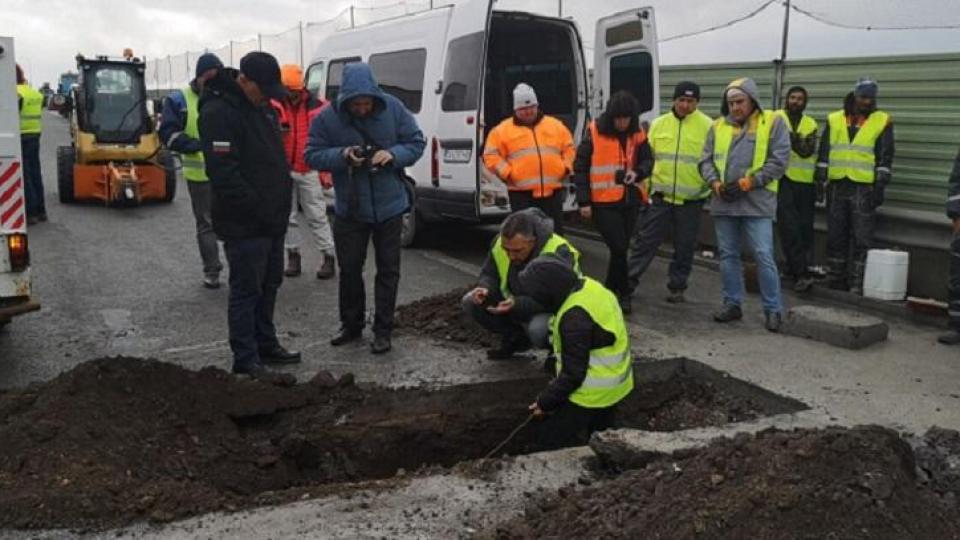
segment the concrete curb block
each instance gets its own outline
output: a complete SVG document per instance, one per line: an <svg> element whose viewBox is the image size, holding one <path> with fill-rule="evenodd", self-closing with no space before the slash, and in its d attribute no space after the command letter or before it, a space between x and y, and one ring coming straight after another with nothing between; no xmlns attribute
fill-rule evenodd
<svg viewBox="0 0 960 540"><path fill-rule="evenodd" d="M811 339L847 349L861 349L873 344L887 339L889 332L889 325L881 319L859 313L821 306L804 305L790 309L781 330L784 334Z"/></svg>

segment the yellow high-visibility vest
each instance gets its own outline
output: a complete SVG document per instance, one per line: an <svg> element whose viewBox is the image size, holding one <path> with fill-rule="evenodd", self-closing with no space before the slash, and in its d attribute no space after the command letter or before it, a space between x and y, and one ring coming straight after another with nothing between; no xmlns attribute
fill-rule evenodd
<svg viewBox="0 0 960 540"><path fill-rule="evenodd" d="M698 166L705 141L711 125L710 117L697 110L682 119L678 119L672 111L658 117L651 125L648 140L654 155L654 168L651 176L650 193L662 193L664 201L674 204L682 204L687 201L707 199L710 192L709 187L701 177Z"/></svg>
<svg viewBox="0 0 960 540"><path fill-rule="evenodd" d="M816 155L814 154L806 158L801 157L791 149L790 157L785 174L791 181L809 184L813 183L815 174L816 160ZM811 117L804 114L795 132L801 137L805 138L818 131L818 123ZM786 110L780 110L776 112L781 115L788 128L794 132Z"/></svg>
<svg viewBox="0 0 960 540"><path fill-rule="evenodd" d="M881 136L889 121L890 115L882 111L874 111L860 128L851 142L849 135L845 111L839 110L828 115L828 123L830 130L830 145L828 169L828 176L831 181L847 178L855 182L871 184L875 181L876 156L874 150L877 139Z"/></svg>
<svg viewBox="0 0 960 540"><path fill-rule="evenodd" d="M502 238L498 236L491 251L492 257L498 272L502 296L506 299L512 296L508 286L508 278L510 265L510 261L506 251L502 245ZM555 253L560 246L566 246L570 251L574 258L574 270L579 274L581 273L579 263L580 254L578 250L563 237L554 233L545 244L540 252L536 254L531 254L531 258L544 254L548 254Z"/></svg>
<svg viewBox="0 0 960 540"><path fill-rule="evenodd" d="M202 151L193 153L182 153L181 158L184 177L187 181L202 182L208 181L205 169L205 161ZM191 87L187 86L181 90L185 98L187 109L187 120L183 133L188 136L195 139L200 139L198 124L199 112L199 96L195 93Z"/></svg>
<svg viewBox="0 0 960 540"><path fill-rule="evenodd" d="M22 105L20 109L20 134L40 134L42 131L42 116L43 94L26 84L17 85L17 94L22 101Z"/></svg>
<svg viewBox="0 0 960 540"><path fill-rule="evenodd" d="M759 113L755 112L748 121L747 129L756 134L755 150L751 166L744 175L751 176L757 173L763 166L766 160L772 128L775 119L774 112L764 111ZM719 171L724 182L735 181L738 179L726 179L726 166L729 149L733 139L735 127L727 122L724 117L720 117L714 121L712 129L714 130L714 149L713 158L716 169ZM772 179L765 188L776 193L778 189L778 179Z"/></svg>

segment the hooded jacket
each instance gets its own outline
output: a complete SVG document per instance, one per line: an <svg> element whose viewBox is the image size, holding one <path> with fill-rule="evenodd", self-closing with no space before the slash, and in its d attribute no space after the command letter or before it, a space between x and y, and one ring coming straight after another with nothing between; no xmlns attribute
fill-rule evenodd
<svg viewBox="0 0 960 540"><path fill-rule="evenodd" d="M238 71L234 69L222 69L214 79L208 81L200 101L199 128L207 175L210 179L212 191L212 219L215 232L223 240L281 235L285 234L291 207L292 181L276 119L269 103L256 106L249 101L236 81Z"/></svg>
<svg viewBox="0 0 960 540"><path fill-rule="evenodd" d="M425 147L425 139L412 114L405 108L400 100L381 91L367 63L349 63L344 67L342 84L334 107L324 108L311 124L304 159L312 169L332 172L335 191L335 212L337 217L368 223L380 223L407 212L412 204L405 183L403 169L412 165L421 157ZM365 166L350 168L344 154L346 148L365 144L361 130L366 133L372 144L393 154L393 163L374 172ZM357 118L350 114L347 107L349 100L362 96L373 97L374 111L367 118Z"/></svg>
<svg viewBox="0 0 960 540"><path fill-rule="evenodd" d="M788 129L782 117L774 114L766 160L760 171L754 174L754 187L751 191L741 194L734 200L729 202L713 196L710 205L711 214L715 216L774 218L777 207L777 193L764 188L770 182L783 177L789 160L791 145ZM757 135L744 128L735 134L729 148L725 171L718 171L714 161L715 129L708 131L699 167L701 175L708 185L714 182L741 178L752 167ZM756 84L749 78L734 80L724 91L721 108L722 118L717 120L736 126L737 122L730 115L726 97L731 88L737 88L747 94L753 102L757 114L761 112Z"/></svg>

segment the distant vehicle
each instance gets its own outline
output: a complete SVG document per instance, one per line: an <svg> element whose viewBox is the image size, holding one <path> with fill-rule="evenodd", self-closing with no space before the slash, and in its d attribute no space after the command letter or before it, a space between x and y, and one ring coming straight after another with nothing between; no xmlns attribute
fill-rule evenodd
<svg viewBox="0 0 960 540"><path fill-rule="evenodd" d="M98 56L89 59L79 54L76 58L81 75L73 91L72 99L76 106L71 121L72 145L57 148L58 187L60 202L65 203L88 200L99 201L109 206L136 206L146 201L172 202L176 191L176 174L172 155L161 147L158 134L147 107L148 99L144 80L145 66L139 59L130 57L121 59Z"/></svg>
<svg viewBox="0 0 960 540"><path fill-rule="evenodd" d="M499 221L510 209L505 185L484 168L480 158L487 130L512 114L512 90L517 83L524 81L535 87L542 110L561 119L580 141L590 116L598 114L612 91L629 89L641 103L641 120L650 121L659 113L658 64L654 10L648 7L628 10L599 19L596 30L594 88L590 87L583 43L575 21L523 12L494 10L492 0L465 0L457 4L335 32L320 43L307 71L306 86L331 101L337 98L344 64L363 60L369 63L383 89L400 99L416 117L429 142L427 157L406 171L415 185L415 212L405 218L403 244L412 243L418 224L450 219L472 222ZM569 186L567 207L572 210L573 188Z"/></svg>
<svg viewBox="0 0 960 540"><path fill-rule="evenodd" d="M0 103L0 326L4 326L15 316L40 309L40 305L32 296L32 288L20 140L20 122L16 98L15 63L14 42L12 38L0 36L0 99L7 103Z"/></svg>
<svg viewBox="0 0 960 540"><path fill-rule="evenodd" d="M65 72L59 76L56 92L47 100L47 109L58 112L60 115L68 118L73 109L72 92L78 81L79 75L74 72Z"/></svg>
<svg viewBox="0 0 960 540"><path fill-rule="evenodd" d="M44 82L39 90L43 96L43 107L46 107L48 103L50 98L54 93L53 89L50 87L50 83Z"/></svg>

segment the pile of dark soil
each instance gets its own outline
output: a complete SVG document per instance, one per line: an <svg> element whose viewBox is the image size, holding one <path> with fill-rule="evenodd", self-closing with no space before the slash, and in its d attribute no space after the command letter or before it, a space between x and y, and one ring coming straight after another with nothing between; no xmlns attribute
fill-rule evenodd
<svg viewBox="0 0 960 540"><path fill-rule="evenodd" d="M496 335L486 330L464 315L461 309L461 300L471 287L463 287L440 294L426 297L399 307L396 312L396 328L401 334L405 332L479 349L492 348L500 342Z"/></svg>
<svg viewBox="0 0 960 540"><path fill-rule="evenodd" d="M551 538L720 538L797 539L846 538L933 539L960 538L960 513L957 506L917 482L913 452L908 444L891 430L872 426L852 429L831 428L824 430L772 431L717 441L705 449L661 459L612 480L598 483L580 491L564 490L531 503L524 516L507 522L486 533L486 537L504 539Z"/></svg>
<svg viewBox="0 0 960 540"><path fill-rule="evenodd" d="M308 383L286 387L237 378L212 367L196 372L153 360L114 358L87 362L49 382L0 395L0 528L74 527L100 529L141 520L165 521L217 510L229 510L349 489L340 483L393 477L399 469L414 471L426 466L449 466L484 456L527 417L527 406L548 381L541 378L455 386L433 391L419 389L395 390L354 385L349 374L338 380L323 371ZM664 430L741 420L771 412L747 398L727 395L709 382L681 376L662 382L642 384L622 405L620 419L625 426ZM534 428L522 431L502 452L513 456L540 450Z"/></svg>

